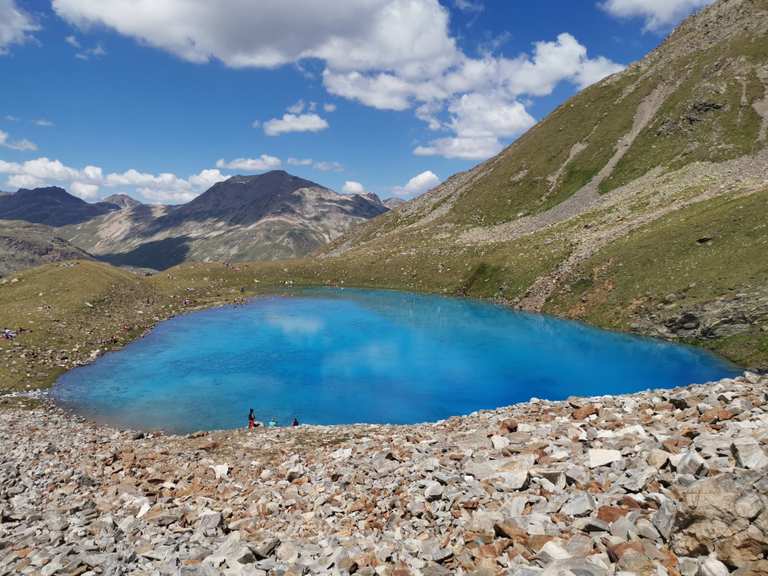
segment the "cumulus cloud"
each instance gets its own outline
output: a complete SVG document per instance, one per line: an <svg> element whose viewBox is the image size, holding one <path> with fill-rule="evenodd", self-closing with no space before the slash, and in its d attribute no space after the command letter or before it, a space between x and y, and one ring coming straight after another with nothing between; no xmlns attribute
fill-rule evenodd
<svg viewBox="0 0 768 576"><path fill-rule="evenodd" d="M430 170L421 173L413 177L403 186L394 187L392 190L393 195L404 198L411 198L419 195L434 187L440 183L440 178Z"/></svg>
<svg viewBox="0 0 768 576"><path fill-rule="evenodd" d="M327 103L323 105L323 110L326 112L330 113L335 112L337 108L336 104L331 103Z"/></svg>
<svg viewBox="0 0 768 576"><path fill-rule="evenodd" d="M448 158L483 159L498 153L502 146L499 139L516 136L534 125L535 120L526 110L524 105L517 101L509 101L502 95L492 95L477 93L464 95L452 102L449 108L452 117L448 125L456 136L435 139L427 145L419 146L413 150L416 155L425 156L440 155Z"/></svg>
<svg viewBox="0 0 768 576"><path fill-rule="evenodd" d="M204 170L185 179L171 173L151 174L132 169L120 173L114 172L105 175L101 167L89 165L79 169L65 165L60 161L43 157L21 163L0 161L0 173L8 176L4 186L11 188L31 188L49 185L58 185L66 187L70 192L87 200L93 200L99 197L102 188L124 188L134 190L149 201L174 203L189 201L214 184L228 178L217 169Z"/></svg>
<svg viewBox="0 0 768 576"><path fill-rule="evenodd" d="M365 188L361 182L355 181L345 181L341 191L346 194L361 194L365 193Z"/></svg>
<svg viewBox="0 0 768 576"><path fill-rule="evenodd" d="M534 44L532 53L512 58L485 53L479 58L469 57L459 49L449 27L449 10L437 0L288 0L261 4L257 11L245 0L174 0L158 10L153 2L129 0L53 0L54 11L71 23L84 28L96 24L106 26L146 44L160 48L193 62L206 62L216 59L232 67L274 67L307 59L319 60L323 66L322 81L328 93L380 109L404 111L412 108L431 130L453 132L416 148L420 152L475 159L499 150L503 141L520 133L505 126L502 130L490 134L481 115L456 112L465 96L491 98L502 105L506 121L520 127L531 121L522 102L531 97L549 95L561 81L582 88L623 67L603 57L592 58L571 34L561 34L554 40ZM329 123L315 112L316 103L300 101L290 107L281 118L274 118L262 124L267 135L327 129ZM454 7L475 13L483 7L479 0L453 0ZM471 117L478 119L478 127L468 128ZM630 0L604 0L606 6ZM332 105L322 107L330 113Z"/></svg>
<svg viewBox="0 0 768 576"><path fill-rule="evenodd" d="M341 172L345 169L341 163L334 161L318 161L308 158L297 158L291 157L287 159L287 164L294 166L298 166L311 167L316 170L324 172Z"/></svg>
<svg viewBox="0 0 768 576"><path fill-rule="evenodd" d="M287 159L287 164L295 166L310 166L315 162L311 159L307 158L304 159L291 157Z"/></svg>
<svg viewBox="0 0 768 576"><path fill-rule="evenodd" d="M70 189L71 193L81 198L89 200L96 199L100 189L98 184L92 184L76 181L71 184Z"/></svg>
<svg viewBox="0 0 768 576"><path fill-rule="evenodd" d="M257 158L239 158L229 161L221 159L216 162L217 168L250 171L248 172L257 172L275 169L280 167L282 163L281 159L267 154L263 154Z"/></svg>
<svg viewBox="0 0 768 576"><path fill-rule="evenodd" d="M535 43L532 55L522 54L515 58L485 56L479 59L464 57L459 62L428 81L421 79L408 79L391 72L370 73L352 72L340 73L328 70L324 71L324 83L330 92L380 109L405 110L417 104L414 112L432 131L451 130L453 135L436 139L425 145L417 146L414 151L417 155L438 155L452 158L483 159L496 153L503 147L502 139L515 137L536 123L519 98L525 96L547 96L560 82L567 81L581 89L622 69L621 65L602 57L590 58L585 47L570 34L562 33L553 41ZM447 112L449 118L444 121L442 115Z"/></svg>
<svg viewBox="0 0 768 576"><path fill-rule="evenodd" d="M11 140L9 136L6 132L0 130L0 147L4 147L10 149L18 151L33 151L37 150L37 146L32 142L26 139L16 140Z"/></svg>
<svg viewBox="0 0 768 576"><path fill-rule="evenodd" d="M0 0L0 55L6 54L10 46L14 44L21 44L28 41L32 38L31 34L41 28L34 21L30 15L17 6L15 0Z"/></svg>
<svg viewBox="0 0 768 576"><path fill-rule="evenodd" d="M279 119L275 118L264 122L263 127L264 133L270 136L275 136L286 133L297 132L318 132L328 128L329 126L328 122L316 114L298 114L286 113Z"/></svg>
<svg viewBox="0 0 768 576"><path fill-rule="evenodd" d="M345 169L341 163L333 161L320 161L314 163L313 166L314 169L324 172L341 172Z"/></svg>
<svg viewBox="0 0 768 576"><path fill-rule="evenodd" d="M98 23L148 44L171 52L184 59L194 62L206 62L217 59L232 67L274 67L308 58L320 58L336 69L366 69L408 66L418 67L452 55L456 45L447 33L448 15L436 0L287 0L260 4L256 11L251 2L240 0L222 0L215 2L196 0L166 2L160 11L155 2L128 0L53 0L53 8L57 14L71 23L84 28Z"/></svg>
<svg viewBox="0 0 768 576"><path fill-rule="evenodd" d="M645 30L656 31L668 29L693 12L713 2L715 0L605 0L598 5L608 13L619 18L643 18L645 22Z"/></svg>

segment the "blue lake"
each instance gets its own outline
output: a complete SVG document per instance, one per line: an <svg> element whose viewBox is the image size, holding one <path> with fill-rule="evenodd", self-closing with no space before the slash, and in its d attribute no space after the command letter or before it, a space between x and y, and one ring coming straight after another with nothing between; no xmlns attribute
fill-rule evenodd
<svg viewBox="0 0 768 576"><path fill-rule="evenodd" d="M123 427L181 432L245 426L249 407L254 409L259 420L287 425L295 415L302 423L323 424L356 423L412 423L430 421L527 400L533 396L550 399L619 393L705 382L740 373L737 367L702 350L595 329L582 324L540 315L520 313L482 302L400 292L318 288L255 299L245 305L213 309L174 318L160 325L144 338L93 363L62 375L52 393L60 403L89 418Z"/></svg>

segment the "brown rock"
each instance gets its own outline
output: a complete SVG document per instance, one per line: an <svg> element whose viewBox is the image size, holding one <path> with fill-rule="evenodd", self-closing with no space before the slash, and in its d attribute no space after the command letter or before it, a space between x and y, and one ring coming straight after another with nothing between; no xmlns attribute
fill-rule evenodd
<svg viewBox="0 0 768 576"><path fill-rule="evenodd" d="M598 510L597 514L597 518L605 522L611 523L625 516L629 513L629 510L622 508L611 506L601 506Z"/></svg>
<svg viewBox="0 0 768 576"><path fill-rule="evenodd" d="M518 422L513 419L504 419L500 425L500 429L502 433L512 433L517 431L518 427Z"/></svg>
<svg viewBox="0 0 768 576"><path fill-rule="evenodd" d="M598 408L595 406L590 404L576 409L572 413L572 418L576 420L583 420L590 416L598 413Z"/></svg>
<svg viewBox="0 0 768 576"><path fill-rule="evenodd" d="M612 562L616 562L621 559L624 554L628 551L633 551L639 553L644 553L644 549L642 543L638 541L633 541L629 542L625 542L614 546L608 547L607 552Z"/></svg>

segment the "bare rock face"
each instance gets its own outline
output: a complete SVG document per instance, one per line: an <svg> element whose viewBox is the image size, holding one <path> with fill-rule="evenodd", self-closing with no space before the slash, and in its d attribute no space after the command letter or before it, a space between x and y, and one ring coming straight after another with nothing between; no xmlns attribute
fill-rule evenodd
<svg viewBox="0 0 768 576"><path fill-rule="evenodd" d="M235 176L217 184L187 204L176 206L151 206L137 203L124 196L109 197L110 206L121 208L97 218L64 227L60 232L67 239L110 263L162 269L187 261L219 261L270 260L303 256L347 232L351 227L389 211L376 195L358 194L341 194L283 171L273 171L258 176Z"/></svg>
<svg viewBox="0 0 768 576"><path fill-rule="evenodd" d="M731 567L744 566L751 562L762 560L768 552L768 496L765 476L744 471L740 471L700 480L685 488L680 489L680 502L672 542L673 551L683 556L695 555L704 551L715 552L718 558Z"/></svg>
<svg viewBox="0 0 768 576"><path fill-rule="evenodd" d="M22 269L52 262L76 259L92 259L89 254L66 241L58 236L55 229L41 224L33 224L21 221L12 221L0 220L0 277Z"/></svg>

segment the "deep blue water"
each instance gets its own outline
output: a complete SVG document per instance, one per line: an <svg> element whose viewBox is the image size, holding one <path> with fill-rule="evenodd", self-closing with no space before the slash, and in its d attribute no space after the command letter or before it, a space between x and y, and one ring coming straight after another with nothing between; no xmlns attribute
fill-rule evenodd
<svg viewBox="0 0 768 576"><path fill-rule="evenodd" d="M309 289L282 296L257 298L246 305L207 310L169 320L138 341L91 364L63 374L52 393L61 402L87 417L124 427L182 432L244 426L251 406L262 421L274 418L285 426L295 415L303 423L417 423L503 406L532 398L562 399L572 395L602 395L703 382L739 373L736 367L702 350L605 331L547 316L515 312L482 302L399 292L344 289Z"/></svg>

